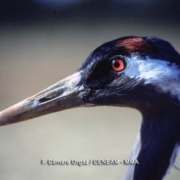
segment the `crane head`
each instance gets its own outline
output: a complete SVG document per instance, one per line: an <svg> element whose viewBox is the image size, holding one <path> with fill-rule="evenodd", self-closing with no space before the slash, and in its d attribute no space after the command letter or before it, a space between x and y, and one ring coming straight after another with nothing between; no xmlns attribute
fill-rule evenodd
<svg viewBox="0 0 180 180"><path fill-rule="evenodd" d="M166 102L171 101L178 104L180 88L178 84L180 76L179 72L180 62L180 55L168 42L154 37L140 37L130 36L113 40L102 45L95 49L88 57L80 69L74 74L64 79L33 96L0 112L0 125L6 125L30 119L47 114L71 108L85 106L109 105L114 106L123 106L135 108L142 112L142 113L150 110L154 110L153 106L159 109L166 98Z"/></svg>

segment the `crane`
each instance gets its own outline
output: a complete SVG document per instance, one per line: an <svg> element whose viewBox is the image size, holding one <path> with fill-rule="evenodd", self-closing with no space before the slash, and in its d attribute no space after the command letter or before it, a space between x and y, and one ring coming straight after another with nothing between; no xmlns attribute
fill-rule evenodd
<svg viewBox="0 0 180 180"><path fill-rule="evenodd" d="M142 123L134 147L132 151L131 158L138 160L138 164L129 167L124 177L125 180L160 180L164 179L169 170L173 165L180 149L180 59L180 55L169 42L155 37L147 37L127 36L107 42L98 47L91 53L78 71L72 75L60 81L35 95L20 102L0 112L0 125L2 126L23 121L47 114L76 107L87 106L102 106L100 105L113 106L128 107L137 109L142 115Z"/></svg>

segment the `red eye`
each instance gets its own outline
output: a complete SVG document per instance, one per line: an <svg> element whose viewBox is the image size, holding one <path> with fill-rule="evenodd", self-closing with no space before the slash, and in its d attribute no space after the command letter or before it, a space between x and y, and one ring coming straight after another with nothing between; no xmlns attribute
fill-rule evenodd
<svg viewBox="0 0 180 180"><path fill-rule="evenodd" d="M117 60L113 60L112 63L112 69L117 72L121 71L125 68L125 64L124 60L120 59L115 59Z"/></svg>

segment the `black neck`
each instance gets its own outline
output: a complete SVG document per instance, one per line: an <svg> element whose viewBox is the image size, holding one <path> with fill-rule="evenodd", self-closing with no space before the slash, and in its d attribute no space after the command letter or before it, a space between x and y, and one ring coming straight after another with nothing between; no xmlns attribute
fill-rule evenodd
<svg viewBox="0 0 180 180"><path fill-rule="evenodd" d="M138 156L139 165L136 165L134 175L134 180L161 180L165 174L170 164L170 160L175 147L179 144L180 140L180 107L175 104L167 104L157 109L152 112L148 111L143 114L143 119L140 132L141 136L141 149Z"/></svg>

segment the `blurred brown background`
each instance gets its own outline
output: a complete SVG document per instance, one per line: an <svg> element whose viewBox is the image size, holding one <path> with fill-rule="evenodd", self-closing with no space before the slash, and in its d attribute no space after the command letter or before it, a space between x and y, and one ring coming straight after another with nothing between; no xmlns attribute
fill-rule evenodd
<svg viewBox="0 0 180 180"><path fill-rule="evenodd" d="M2 110L34 94L65 77L75 72L81 65L92 50L104 42L123 36L132 35L146 36L151 35L165 39L171 42L178 51L180 51L179 30L180 24L179 1L158 1L126 0L122 1L114 0L110 1L80 0L57 1L53 0L36 0L18 1L7 0L0 2L0 97L0 109ZM41 160L53 159L58 161L75 159L79 161L83 160L104 159L128 159L136 137L141 121L141 114L135 110L125 108L109 107L96 107L94 108L81 108L69 110L45 116L29 121L0 128L0 179L11 180L47 180L51 179L56 180L62 179L67 180L85 180L102 179L107 180L112 179L117 180L122 179L128 166L123 165L113 166L96 166L92 165L79 167L70 165L68 166L62 166L58 165L54 166L40 165ZM167 179L170 180L179 180L180 172L173 169Z"/></svg>

